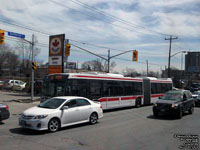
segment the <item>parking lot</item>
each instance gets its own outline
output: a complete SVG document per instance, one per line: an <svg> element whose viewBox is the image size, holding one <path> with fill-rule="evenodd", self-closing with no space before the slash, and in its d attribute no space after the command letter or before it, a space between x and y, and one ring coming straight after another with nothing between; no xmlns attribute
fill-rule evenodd
<svg viewBox="0 0 200 150"><path fill-rule="evenodd" d="M49 133L45 131L40 132L21 128L18 125L18 116L23 110L39 103L38 101L30 103L9 102L7 98L7 103L10 107L11 115L9 119L0 124L0 148L5 150L10 149L63 149L84 150L82 149L91 150L103 150L107 149L112 150L120 150L124 149L128 150L139 149L152 149L156 150L165 149L179 149L183 146L189 146L184 144L185 141L180 138L180 135L185 136L193 136L193 145L199 144L197 140L196 144L194 141L199 139L200 132L199 130L200 122L199 118L200 114L200 108L196 107L193 115L185 114L182 119L176 119L170 116L155 118L152 114L152 106L147 106L139 108L129 108L110 111L105 112L103 119L100 120L98 124L94 125L86 124L77 125L64 128L55 133ZM1 102L3 97L6 97L5 93L1 93ZM191 142L187 144L191 144Z"/></svg>

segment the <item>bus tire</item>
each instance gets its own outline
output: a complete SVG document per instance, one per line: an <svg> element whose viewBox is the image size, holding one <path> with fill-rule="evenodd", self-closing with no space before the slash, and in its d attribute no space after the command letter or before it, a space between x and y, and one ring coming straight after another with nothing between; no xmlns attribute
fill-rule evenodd
<svg viewBox="0 0 200 150"><path fill-rule="evenodd" d="M138 97L136 100L136 104L134 105L138 108L141 107L141 98Z"/></svg>

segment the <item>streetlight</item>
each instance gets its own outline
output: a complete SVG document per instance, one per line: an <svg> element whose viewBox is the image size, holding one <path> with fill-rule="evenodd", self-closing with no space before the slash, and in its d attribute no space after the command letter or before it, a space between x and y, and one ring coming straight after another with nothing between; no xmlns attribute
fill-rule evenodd
<svg viewBox="0 0 200 150"><path fill-rule="evenodd" d="M168 77L170 77L170 63L171 57L172 57L178 54L179 53L186 53L188 51L180 51L174 54L169 56L168 71Z"/></svg>

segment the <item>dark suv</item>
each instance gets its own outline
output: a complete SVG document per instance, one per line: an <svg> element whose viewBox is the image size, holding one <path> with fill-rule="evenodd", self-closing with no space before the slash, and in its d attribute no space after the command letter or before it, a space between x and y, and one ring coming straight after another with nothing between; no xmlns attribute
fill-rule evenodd
<svg viewBox="0 0 200 150"><path fill-rule="evenodd" d="M191 114L193 113L195 104L193 99L192 96L191 92L187 90L173 90L175 91L170 91L168 92L160 99L155 103L154 102L153 109L153 113L156 117L162 114L164 115L166 114L170 114L174 115L178 118L180 119L185 111L187 111Z"/></svg>

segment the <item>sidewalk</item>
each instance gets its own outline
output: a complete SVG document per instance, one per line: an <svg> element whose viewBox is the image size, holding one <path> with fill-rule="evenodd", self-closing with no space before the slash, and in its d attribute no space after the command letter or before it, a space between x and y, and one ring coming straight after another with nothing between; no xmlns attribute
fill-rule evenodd
<svg viewBox="0 0 200 150"><path fill-rule="evenodd" d="M0 103L5 104L7 104L9 106L9 110L11 115L18 115L22 113L25 109L38 105L40 102L40 97L38 96L34 97L34 100L33 101L29 100L31 99L30 95L29 95L25 93L19 92L5 91L1 91L0 89Z"/></svg>

